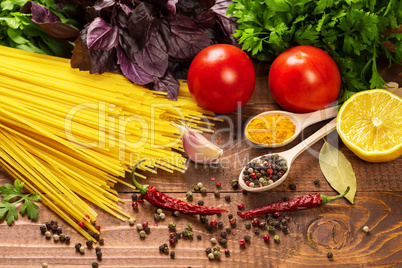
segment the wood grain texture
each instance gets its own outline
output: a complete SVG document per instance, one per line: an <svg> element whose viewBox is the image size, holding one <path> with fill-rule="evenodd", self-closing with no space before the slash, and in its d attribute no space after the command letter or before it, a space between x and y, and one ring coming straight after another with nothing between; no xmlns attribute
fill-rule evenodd
<svg viewBox="0 0 402 268"><path fill-rule="evenodd" d="M166 219L155 225L153 218L156 208L146 202L142 203L137 211L132 209L130 198L133 190L118 183L115 188L125 203L121 204L124 211L135 217L137 224L147 220L152 230L142 241L135 227L117 219L93 207L99 214L97 221L102 228L102 233L105 243L102 247L103 257L99 262L100 267L240 267L246 266L265 267L402 267L402 158L387 163L375 164L362 161L346 148L334 131L326 138L331 144L338 147L352 164L357 177L357 192L354 206L342 199L318 208L281 214L291 217L288 223L289 235L277 230L276 234L280 235L280 244L274 243L272 233L270 242L265 243L262 237L268 231L261 228L259 236L243 225L252 221L237 219L237 224L229 235L227 244L219 260L210 261L205 254L205 248L212 247L210 239L218 236L222 229L208 232L197 216L184 215L173 217L172 212L166 211ZM309 127L293 142L283 148L272 149L254 148L244 140L243 128L251 117L263 111L279 109L269 93L267 85L266 66L257 66L259 76L254 95L246 107L229 115L222 116L225 120L217 124L214 136L217 144L224 148L223 166L200 166L189 162L187 173L169 173L159 170L157 175L147 174L147 183L154 185L163 192L184 200L186 191L191 190L196 183L202 182L208 191L205 196L195 192L193 204L202 199L206 205L221 207L236 215L238 203L244 203L246 210L314 192L332 195L337 194L325 180L320 170L317 155L323 143L319 141L298 157L292 166L289 176L283 184L269 192L254 194L245 194L231 187L230 182L237 177L244 163L249 159L268 152L277 152L291 148L323 126L324 122ZM74 243L85 243L85 239L45 206L39 203L40 211L38 222L32 222L22 217L10 228L4 221L0 222L0 267L40 267L45 261L51 267L91 267L92 262L97 261L94 249L87 249L83 255L74 250ZM195 236L200 234L203 239L180 239L175 247L170 248L176 252L175 260L159 251L158 247L169 240L168 224L172 221L176 222L178 231L183 230L190 222L193 226ZM70 244L48 240L41 234L38 227L51 220L57 220L64 233L72 238ZM382 76L388 81L402 82L400 66L393 66L389 69L383 69L386 65L380 63ZM229 226L228 215L208 216L208 220L222 221L225 227ZM11 177L0 168L0 184L12 183ZM251 235L251 241L243 249L237 242L246 235ZM213 196L217 180L222 183L220 198ZM362 231L363 225L370 228L369 234ZM223 253L226 247L231 252L228 258ZM314 178L320 178L319 186L313 184ZM289 190L289 184L296 184L296 190ZM224 201L224 195L230 195L231 202ZM333 253L333 259L326 258L328 251ZM125 180L129 182L128 175Z"/></svg>

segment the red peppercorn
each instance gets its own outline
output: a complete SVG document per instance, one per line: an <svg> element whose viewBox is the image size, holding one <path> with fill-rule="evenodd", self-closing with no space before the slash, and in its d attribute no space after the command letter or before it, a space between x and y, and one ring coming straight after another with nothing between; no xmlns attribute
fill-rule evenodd
<svg viewBox="0 0 402 268"><path fill-rule="evenodd" d="M177 240L174 238L170 238L169 241L170 244L172 245L176 244Z"/></svg>
<svg viewBox="0 0 402 268"><path fill-rule="evenodd" d="M239 245L241 246L245 246L246 245L246 241L244 239L240 239L242 240L239 240Z"/></svg>
<svg viewBox="0 0 402 268"><path fill-rule="evenodd" d="M84 222L78 222L78 224L81 228L84 227L85 223L84 225Z"/></svg>
<svg viewBox="0 0 402 268"><path fill-rule="evenodd" d="M251 181L247 181L245 182L248 187L250 183L250 182Z"/></svg>
<svg viewBox="0 0 402 268"><path fill-rule="evenodd" d="M142 225L144 229L148 227L148 222L146 221L142 223Z"/></svg>
<svg viewBox="0 0 402 268"><path fill-rule="evenodd" d="M229 218L229 223L232 225L236 224L236 218L231 218L230 220Z"/></svg>
<svg viewBox="0 0 402 268"><path fill-rule="evenodd" d="M177 236L176 232L171 232L169 236L169 238L175 238Z"/></svg>
<svg viewBox="0 0 402 268"><path fill-rule="evenodd" d="M224 251L226 256L229 256L230 254L230 253L229 249L225 249L225 251Z"/></svg>
<svg viewBox="0 0 402 268"><path fill-rule="evenodd" d="M274 174L273 173L273 169L267 169L267 173L270 175Z"/></svg>
<svg viewBox="0 0 402 268"><path fill-rule="evenodd" d="M98 225L96 225L95 228L98 232L99 231L101 230L101 227Z"/></svg>
<svg viewBox="0 0 402 268"><path fill-rule="evenodd" d="M216 185L216 187L221 187L221 182L217 182Z"/></svg>
<svg viewBox="0 0 402 268"><path fill-rule="evenodd" d="M210 223L211 226L216 227L218 223L217 222L216 220L211 220Z"/></svg>
<svg viewBox="0 0 402 268"><path fill-rule="evenodd" d="M244 208L244 204L240 203L238 204L237 205L238 209L243 209Z"/></svg>
<svg viewBox="0 0 402 268"><path fill-rule="evenodd" d="M269 242L270 236L267 234L266 233L263 237L263 238L265 242Z"/></svg>
<svg viewBox="0 0 402 268"><path fill-rule="evenodd" d="M252 223L253 226L259 226L260 222L261 221L257 218L253 218Z"/></svg>
<svg viewBox="0 0 402 268"><path fill-rule="evenodd" d="M281 215L281 213L279 212L275 212L273 216L275 218L279 218Z"/></svg>
<svg viewBox="0 0 402 268"><path fill-rule="evenodd" d="M89 219L90 219L90 216L87 214L84 216Z"/></svg>
<svg viewBox="0 0 402 268"><path fill-rule="evenodd" d="M254 179L257 177L257 176L255 172L253 172L249 175Z"/></svg>
<svg viewBox="0 0 402 268"><path fill-rule="evenodd" d="M138 202L134 201L133 203L132 201L132 205L133 209L137 209L138 207Z"/></svg>

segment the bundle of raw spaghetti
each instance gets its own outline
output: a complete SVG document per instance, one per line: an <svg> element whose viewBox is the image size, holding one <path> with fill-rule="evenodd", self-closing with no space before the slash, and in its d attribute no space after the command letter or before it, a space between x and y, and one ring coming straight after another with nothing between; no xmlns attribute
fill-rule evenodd
<svg viewBox="0 0 402 268"><path fill-rule="evenodd" d="M138 159L145 158L150 161L138 168L155 173L156 167L170 172L185 170L183 154L178 130L170 123L177 119L185 121L192 127L201 131L210 131L214 114L199 108L191 97L185 83L181 83L178 101L169 100L164 93L150 91L144 87L133 84L120 74L108 73L97 75L72 69L69 64L70 60L37 54L0 46L0 161L2 166L15 178L25 182L26 187L33 192L39 192L44 203L57 213L87 238L92 239L77 223L83 220L88 230L98 233L87 218L96 219L96 213L82 198L87 200L120 219L124 220L131 216L124 213L117 203L120 199L113 187L115 183L120 182L133 187L120 179Z"/></svg>

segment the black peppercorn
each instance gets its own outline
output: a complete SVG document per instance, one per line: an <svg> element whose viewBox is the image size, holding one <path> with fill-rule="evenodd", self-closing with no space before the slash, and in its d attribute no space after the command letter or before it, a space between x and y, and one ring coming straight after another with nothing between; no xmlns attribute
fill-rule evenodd
<svg viewBox="0 0 402 268"><path fill-rule="evenodd" d="M225 232L221 232L220 235L222 238L227 238L227 233Z"/></svg>
<svg viewBox="0 0 402 268"><path fill-rule="evenodd" d="M319 185L320 183L320 182L319 178L315 178L313 182L315 186L316 185Z"/></svg>
<svg viewBox="0 0 402 268"><path fill-rule="evenodd" d="M47 230L46 226L42 225L44 226L40 226L40 230L42 235L44 235Z"/></svg>
<svg viewBox="0 0 402 268"><path fill-rule="evenodd" d="M225 197L225 201L228 202L230 202L230 195L226 195Z"/></svg>
<svg viewBox="0 0 402 268"><path fill-rule="evenodd" d="M98 268L99 266L99 264L95 262L92 263L92 268Z"/></svg>
<svg viewBox="0 0 402 268"><path fill-rule="evenodd" d="M104 245L104 239L99 239L99 243L100 245Z"/></svg>
<svg viewBox="0 0 402 268"><path fill-rule="evenodd" d="M206 228L208 232L211 232L213 230L213 226L211 225L207 225Z"/></svg>
<svg viewBox="0 0 402 268"><path fill-rule="evenodd" d="M99 236L100 236L98 233L94 233L93 237L97 240L99 240Z"/></svg>
<svg viewBox="0 0 402 268"><path fill-rule="evenodd" d="M202 237L199 233L197 236L198 241L199 240L203 239L202 238Z"/></svg>
<svg viewBox="0 0 402 268"><path fill-rule="evenodd" d="M52 227L50 223L48 222L46 222L45 225L47 230L50 231Z"/></svg>
<svg viewBox="0 0 402 268"><path fill-rule="evenodd" d="M246 230L247 229L251 229L251 224L249 223L245 223Z"/></svg>
<svg viewBox="0 0 402 268"><path fill-rule="evenodd" d="M103 252L99 251L95 253L97 254L96 255L99 260L102 259L102 253Z"/></svg>
<svg viewBox="0 0 402 268"><path fill-rule="evenodd" d="M138 197L137 194L132 194L131 199L132 197L132 201L138 201Z"/></svg>
<svg viewBox="0 0 402 268"><path fill-rule="evenodd" d="M62 232L62 228L57 228L56 233L60 235Z"/></svg>
<svg viewBox="0 0 402 268"><path fill-rule="evenodd" d="M75 249L79 252L82 245L80 244L82 243L76 243L75 245Z"/></svg>
<svg viewBox="0 0 402 268"><path fill-rule="evenodd" d="M227 229L226 227L226 232L228 233L232 233L230 232L232 231L230 227L228 227Z"/></svg>
<svg viewBox="0 0 402 268"><path fill-rule="evenodd" d="M329 258L329 259L333 258L333 254L330 252L327 253L327 258Z"/></svg>
<svg viewBox="0 0 402 268"><path fill-rule="evenodd" d="M148 234L150 233L150 227L145 227L147 228L144 228L145 233Z"/></svg>
<svg viewBox="0 0 402 268"><path fill-rule="evenodd" d="M96 252L100 252L101 250L101 249L98 245L95 249Z"/></svg>
<svg viewBox="0 0 402 268"><path fill-rule="evenodd" d="M231 219L233 218L233 214L228 214L228 218Z"/></svg>
<svg viewBox="0 0 402 268"><path fill-rule="evenodd" d="M222 229L224 224L222 223L224 222L219 221L218 224L218 228L221 229Z"/></svg>
<svg viewBox="0 0 402 268"><path fill-rule="evenodd" d="M68 236L65 237L65 242L68 243L70 243L70 237Z"/></svg>
<svg viewBox="0 0 402 268"><path fill-rule="evenodd" d="M248 235L247 234L244 238L245 241L248 242L251 240L251 237Z"/></svg>
<svg viewBox="0 0 402 268"><path fill-rule="evenodd" d="M254 233L258 235L260 232L261 231L257 228L255 228L254 231Z"/></svg>
<svg viewBox="0 0 402 268"><path fill-rule="evenodd" d="M198 203L198 205L203 206L204 205L204 201L203 200L199 200Z"/></svg>
<svg viewBox="0 0 402 268"><path fill-rule="evenodd" d="M205 251L207 255L210 253L212 253L212 249L210 248L206 248Z"/></svg>
<svg viewBox="0 0 402 268"><path fill-rule="evenodd" d="M91 249L93 245L93 241L92 240L88 240L87 242L86 240L86 244L89 249Z"/></svg>
<svg viewBox="0 0 402 268"><path fill-rule="evenodd" d="M175 252L173 251L170 252L170 257L173 258L175 258Z"/></svg>
<svg viewBox="0 0 402 268"><path fill-rule="evenodd" d="M227 240L224 238L222 238L220 242L221 245L225 246L227 244Z"/></svg>
<svg viewBox="0 0 402 268"><path fill-rule="evenodd" d="M57 233L58 227L54 225L53 225L51 230L53 233Z"/></svg>
<svg viewBox="0 0 402 268"><path fill-rule="evenodd" d="M290 190L296 190L296 185L294 184L290 184L289 187Z"/></svg>

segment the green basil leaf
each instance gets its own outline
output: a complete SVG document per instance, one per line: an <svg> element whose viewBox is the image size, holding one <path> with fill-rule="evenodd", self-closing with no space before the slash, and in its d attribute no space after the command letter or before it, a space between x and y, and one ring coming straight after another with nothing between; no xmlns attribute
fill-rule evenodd
<svg viewBox="0 0 402 268"><path fill-rule="evenodd" d="M331 186L340 194L344 192L349 185L351 189L345 197L350 203L354 204L354 199L356 192L356 178L351 164L341 151L336 148L325 141L325 142L321 149L319 156L319 162L321 170L324 176Z"/></svg>

